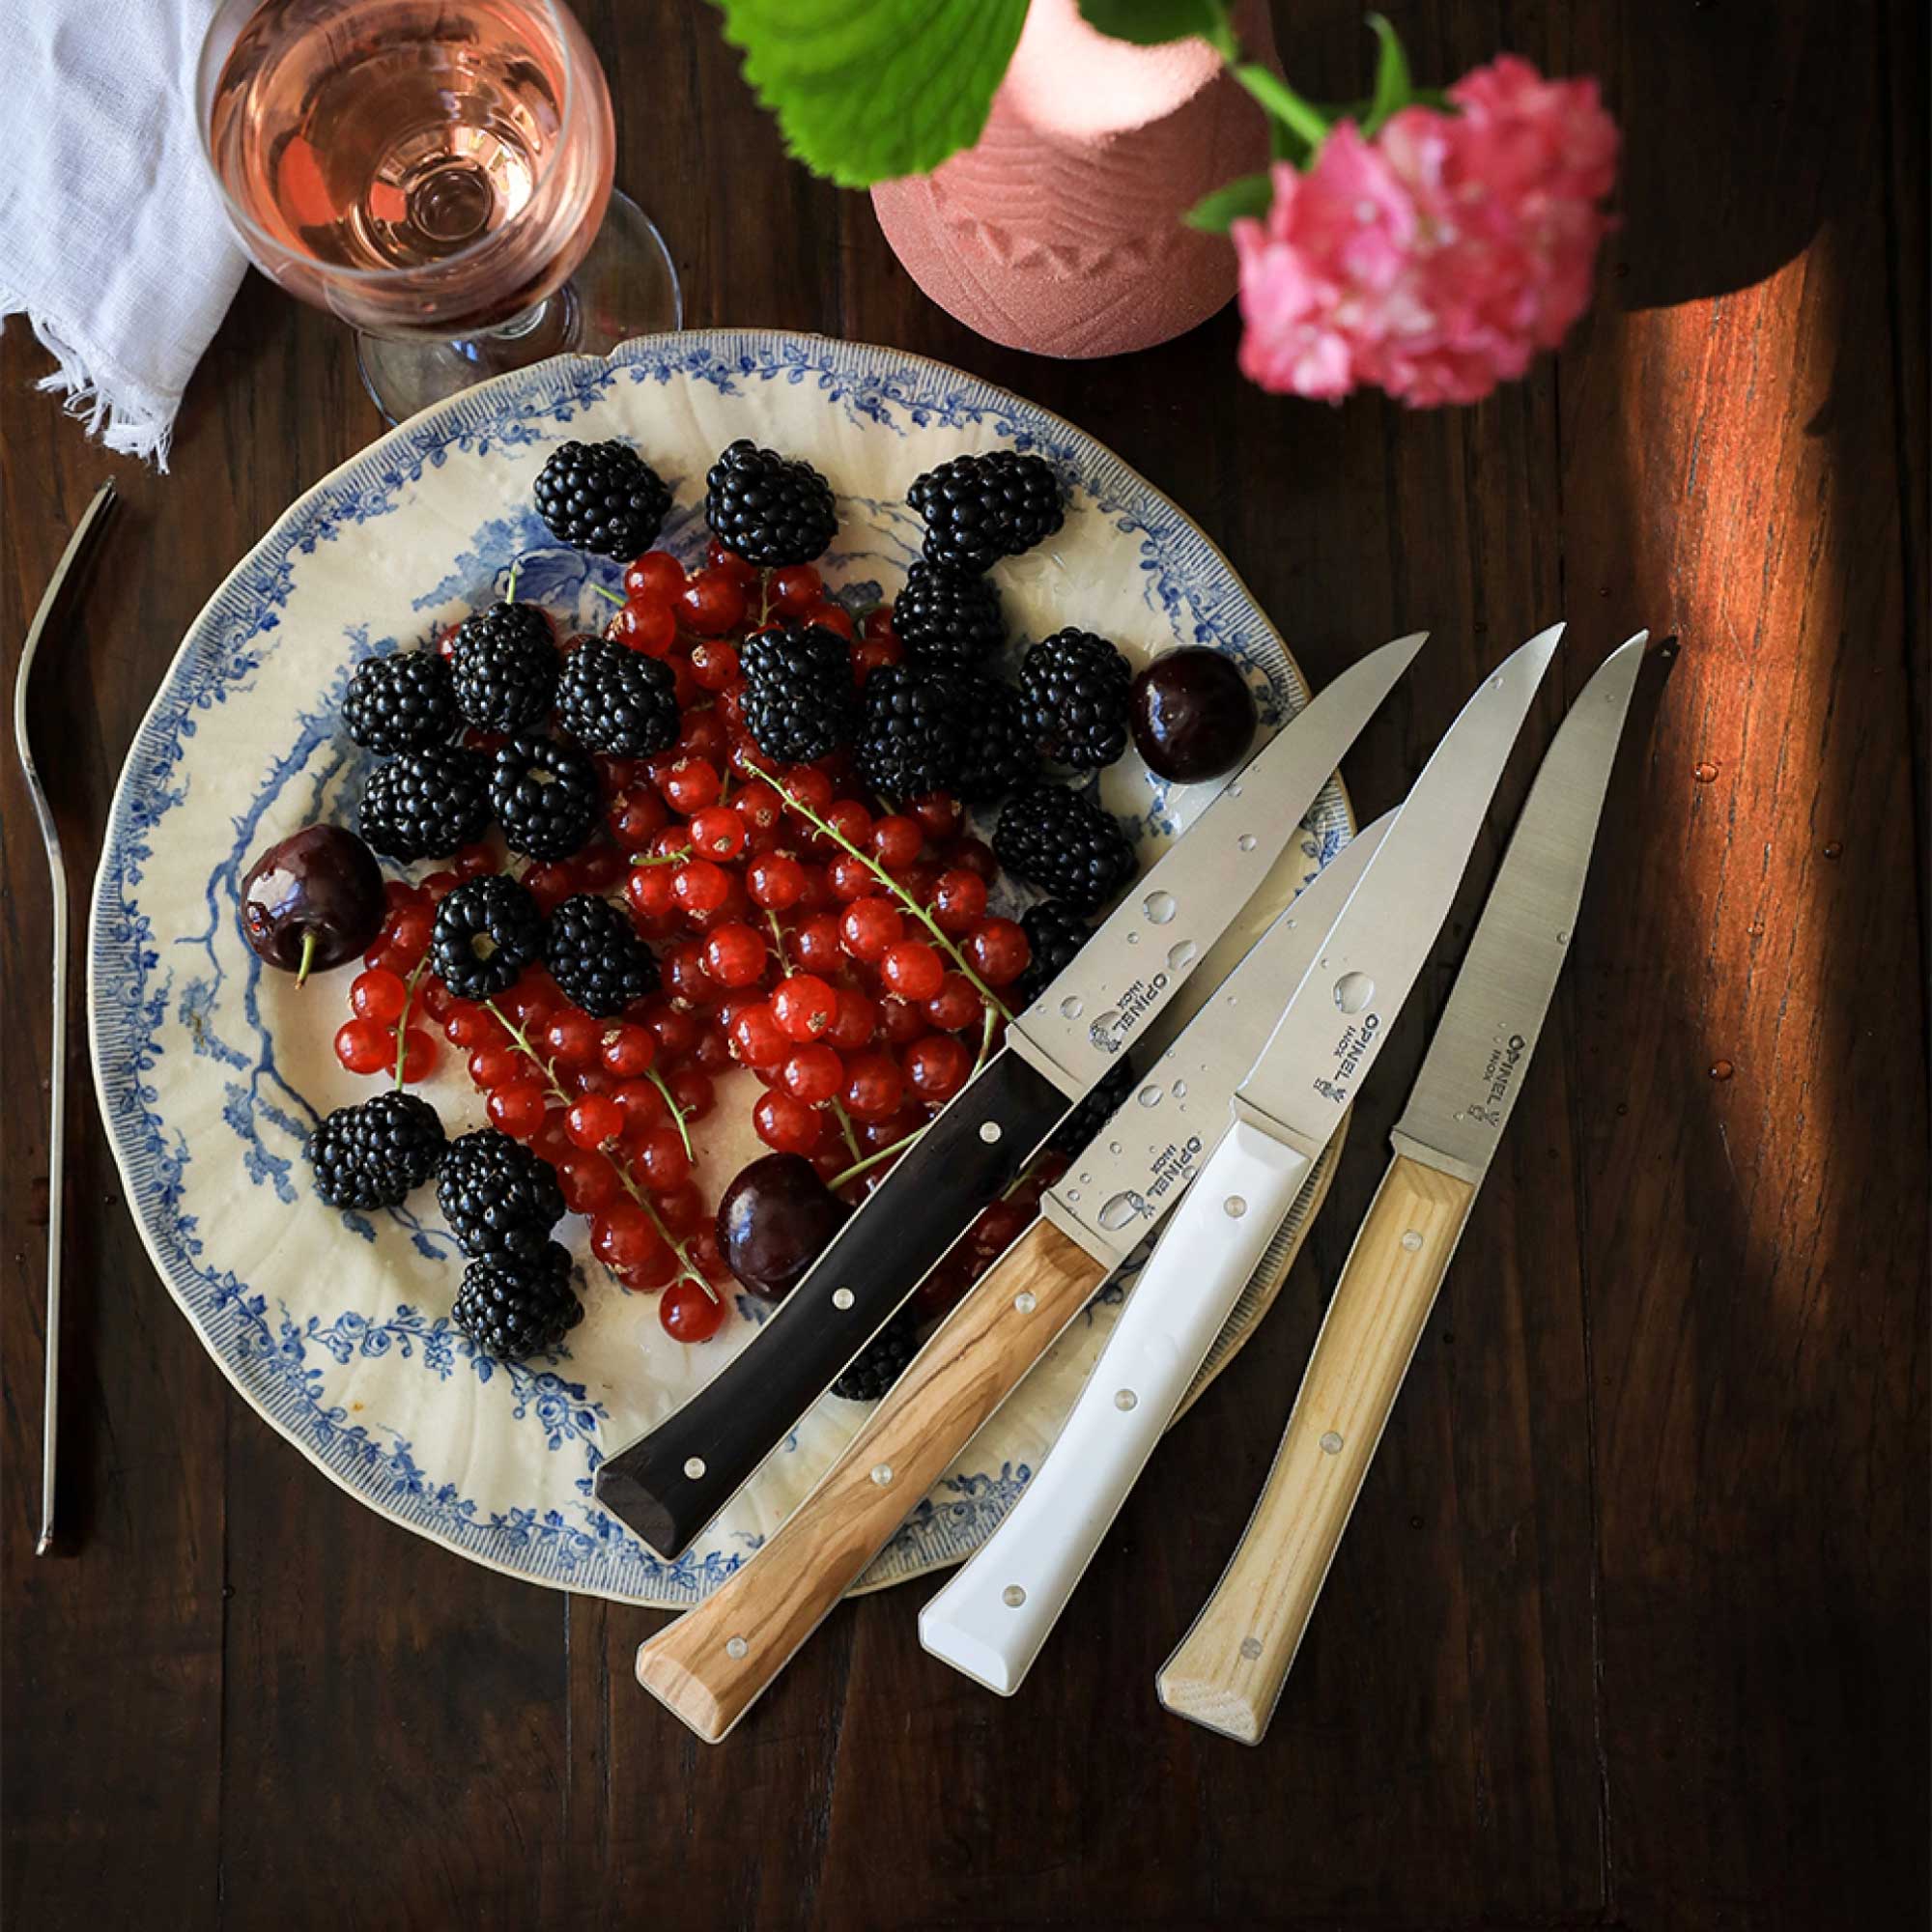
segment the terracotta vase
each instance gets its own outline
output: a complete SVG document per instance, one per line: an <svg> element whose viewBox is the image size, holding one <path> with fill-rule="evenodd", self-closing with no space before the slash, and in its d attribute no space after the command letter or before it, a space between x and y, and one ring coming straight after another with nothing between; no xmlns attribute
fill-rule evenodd
<svg viewBox="0 0 1932 1932"><path fill-rule="evenodd" d="M1144 48L1103 37L1084 24L1072 0L1035 0L980 141L927 175L883 184L871 193L888 242L926 295L979 333L1007 346L1065 357L1094 357L1144 348L1181 333L1219 309L1236 291L1236 257L1226 239L1186 229L1180 216L1206 193L1268 162L1264 117L1205 43L1195 40ZM1266 7L1258 5L1239 10L1243 43L1254 58L1274 64Z"/></svg>

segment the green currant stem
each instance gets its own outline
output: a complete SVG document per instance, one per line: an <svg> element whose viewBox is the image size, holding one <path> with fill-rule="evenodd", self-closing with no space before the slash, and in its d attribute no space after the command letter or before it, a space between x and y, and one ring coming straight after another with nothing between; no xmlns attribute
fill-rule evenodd
<svg viewBox="0 0 1932 1932"><path fill-rule="evenodd" d="M515 600L516 587L521 571L521 558L518 558L511 567L507 581L504 602L512 604Z"/></svg>
<svg viewBox="0 0 1932 1932"><path fill-rule="evenodd" d="M691 856L693 849L689 844L670 853L659 854L632 855L631 863L634 867L648 867L680 864Z"/></svg>
<svg viewBox="0 0 1932 1932"><path fill-rule="evenodd" d="M850 1151L856 1160L864 1160L849 1115L835 1095L831 1103L844 1139Z"/></svg>
<svg viewBox="0 0 1932 1932"><path fill-rule="evenodd" d="M944 932L926 909L870 856L865 853L829 823L774 779L771 782L786 806L851 855L859 859L899 902L928 930L936 944L953 961L991 1009L1009 1021L1013 1016L995 992L979 977L952 938Z"/></svg>
<svg viewBox="0 0 1932 1932"><path fill-rule="evenodd" d="M677 1127L688 1159L693 1156L693 1148L685 1113L676 1101L662 1075L653 1067L647 1069L646 1076L662 1094Z"/></svg>
<svg viewBox="0 0 1932 1932"><path fill-rule="evenodd" d="M604 585L594 584L590 586L594 594L598 595L622 608L627 602L625 597Z"/></svg>
<svg viewBox="0 0 1932 1932"><path fill-rule="evenodd" d="M899 1141L860 1160L854 1165L836 1176L828 1185L830 1189L835 1190L891 1157L912 1147L927 1129L923 1126Z"/></svg>
<svg viewBox="0 0 1932 1932"><path fill-rule="evenodd" d="M317 945L317 937L313 930L304 932L297 976L298 988L304 986L312 966Z"/></svg>
<svg viewBox="0 0 1932 1932"><path fill-rule="evenodd" d="M992 1006L982 1008L982 1023L980 1042L971 1077L977 1076L985 1064L991 1045L995 1021L995 1014Z"/></svg>
<svg viewBox="0 0 1932 1932"><path fill-rule="evenodd" d="M697 1283L713 1300L718 1299L708 1282L691 1261L683 1244L670 1232L648 1198L631 1176L627 1162L615 1150L615 1143L607 1143L605 1151L621 1186L644 1211L677 1259L682 1276ZM493 999L482 1003L504 1029L518 1049L543 1072L551 1095L568 1106L572 1099L555 1079L554 1065L538 1053L522 1028L502 1011Z"/></svg>
<svg viewBox="0 0 1932 1932"><path fill-rule="evenodd" d="M406 1059L407 1027L415 987L427 965L426 956L412 971L407 980L404 1006L396 1023L396 1035L398 1045L393 1087L399 1092L403 1087ZM304 938L304 972L310 939Z"/></svg>
<svg viewBox="0 0 1932 1932"><path fill-rule="evenodd" d="M782 930L775 913L767 908L765 916L771 931L774 949L781 975L789 971L785 956Z"/></svg>

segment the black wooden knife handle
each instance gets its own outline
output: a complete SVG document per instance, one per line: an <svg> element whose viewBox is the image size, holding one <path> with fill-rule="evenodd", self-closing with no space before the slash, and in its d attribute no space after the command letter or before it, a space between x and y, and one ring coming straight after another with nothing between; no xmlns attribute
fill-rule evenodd
<svg viewBox="0 0 1932 1932"><path fill-rule="evenodd" d="M603 1463L594 1477L598 1499L666 1560L678 1557L906 1299L982 1208L1016 1179L1037 1148L1074 1103L1011 1051L1002 1050L935 1120L741 1353L659 1427Z"/></svg>

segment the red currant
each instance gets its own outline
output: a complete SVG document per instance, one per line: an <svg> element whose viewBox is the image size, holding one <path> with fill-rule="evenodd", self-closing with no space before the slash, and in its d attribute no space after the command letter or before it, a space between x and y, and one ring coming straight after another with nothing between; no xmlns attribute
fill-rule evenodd
<svg viewBox="0 0 1932 1932"><path fill-rule="evenodd" d="M627 868L624 855L611 843L598 842L588 847L570 863L574 882L580 890L601 895L615 884Z"/></svg>
<svg viewBox="0 0 1932 1932"><path fill-rule="evenodd" d="M969 963L986 983L996 988L1011 983L1024 972L1031 959L1031 946L1023 928L1015 922L1001 917L986 920L966 938L964 951Z"/></svg>
<svg viewBox="0 0 1932 1932"><path fill-rule="evenodd" d="M356 1016L391 1027L401 1018L409 999L408 984L400 976L383 969L371 969L359 974L350 987L350 1007Z"/></svg>
<svg viewBox="0 0 1932 1932"><path fill-rule="evenodd" d="M635 1079L623 1082L611 1090L610 1097L616 1101L624 1115L624 1137L627 1142L635 1142L663 1125L669 1118L668 1103L657 1086L648 1079Z"/></svg>
<svg viewBox="0 0 1932 1932"><path fill-rule="evenodd" d="M613 836L627 852L641 851L653 837L664 828L668 820L667 809L659 793L652 787L638 785L625 788L612 799L607 812L607 822Z"/></svg>
<svg viewBox="0 0 1932 1932"><path fill-rule="evenodd" d="M656 1056L657 1044L655 1037L645 1027L633 1023L624 1023L610 1028L603 1034L600 1046L600 1060L605 1070L617 1079L637 1078L648 1071Z"/></svg>
<svg viewBox="0 0 1932 1932"><path fill-rule="evenodd" d="M941 992L945 977L945 968L940 954L930 944L917 940L904 940L888 948L880 963L882 981L892 992L909 1003L921 1004Z"/></svg>
<svg viewBox="0 0 1932 1932"><path fill-rule="evenodd" d="M956 833L961 821L962 810L957 800L943 792L931 792L911 801L908 810L920 823L926 836L935 842L949 838Z"/></svg>
<svg viewBox="0 0 1932 1932"><path fill-rule="evenodd" d="M728 688L739 676L739 656L730 644L718 639L705 639L696 644L690 656L692 675L700 689L717 695Z"/></svg>
<svg viewBox="0 0 1932 1932"><path fill-rule="evenodd" d="M903 648L895 638L867 639L853 647L850 653L850 661L856 683L863 687L871 671L902 662Z"/></svg>
<svg viewBox="0 0 1932 1932"><path fill-rule="evenodd" d="M864 850L871 834L873 821L870 811L861 801L854 799L839 799L822 815L834 834L846 844Z"/></svg>
<svg viewBox="0 0 1932 1932"><path fill-rule="evenodd" d="M795 564L781 567L773 573L769 585L771 607L775 612L791 617L800 616L819 601L822 594L822 579L820 573L810 564Z"/></svg>
<svg viewBox="0 0 1932 1932"><path fill-rule="evenodd" d="M707 1006L715 1003L724 990L706 970L704 963L704 940L692 940L668 949L661 963L664 985L670 994L690 1006Z"/></svg>
<svg viewBox="0 0 1932 1932"><path fill-rule="evenodd" d="M717 768L701 757L679 757L668 769L661 782L661 789L672 809L689 818L716 805L722 794L722 776Z"/></svg>
<svg viewBox="0 0 1932 1932"><path fill-rule="evenodd" d="M424 1029L412 1025L405 1030L399 1076L405 1085L427 1078L434 1070L439 1055L439 1046L435 1037Z"/></svg>
<svg viewBox="0 0 1932 1932"><path fill-rule="evenodd" d="M845 951L854 957L868 963L878 963L903 936L904 921L896 906L890 900L874 895L849 901L840 919L840 932Z"/></svg>
<svg viewBox="0 0 1932 1932"><path fill-rule="evenodd" d="M338 1061L350 1072L371 1074L393 1066L396 1051L396 1043L391 1029L371 1019L359 1018L351 1020L338 1029L334 1038L334 1048Z"/></svg>
<svg viewBox="0 0 1932 1932"><path fill-rule="evenodd" d="M759 568L749 559L730 550L719 537L713 536L706 542L706 564L712 569L722 571L747 586L755 586L759 580Z"/></svg>
<svg viewBox="0 0 1932 1932"><path fill-rule="evenodd" d="M952 1099L964 1086L972 1073L972 1057L965 1045L950 1032L929 1035L907 1047L901 1063L906 1084L918 1098L929 1104L942 1104Z"/></svg>
<svg viewBox="0 0 1932 1932"><path fill-rule="evenodd" d="M725 806L713 806L697 812L690 822L691 842L696 853L711 861L726 861L738 858L744 852L748 836L747 825L738 812Z"/></svg>
<svg viewBox="0 0 1932 1932"><path fill-rule="evenodd" d="M483 1044L471 1052L468 1060L468 1069L470 1079L477 1088L487 1093L520 1081L526 1077L528 1064L520 1051L505 1039Z"/></svg>
<svg viewBox="0 0 1932 1932"><path fill-rule="evenodd" d="M924 844L924 831L917 819L903 814L894 814L878 820L871 830L871 849L880 864L889 870L897 872L917 860Z"/></svg>
<svg viewBox="0 0 1932 1932"><path fill-rule="evenodd" d="M647 656L662 659L671 650L676 635L676 615L671 602L662 596L628 600L619 611L610 627L616 640Z"/></svg>
<svg viewBox="0 0 1932 1932"><path fill-rule="evenodd" d="M980 995L964 974L954 971L946 974L940 991L925 1003L923 1013L933 1026L947 1032L957 1032L980 1022L982 1009Z"/></svg>
<svg viewBox="0 0 1932 1932"><path fill-rule="evenodd" d="M803 969L810 973L822 975L838 971L843 959L838 920L827 912L816 912L804 919L790 935L791 954Z"/></svg>
<svg viewBox="0 0 1932 1932"><path fill-rule="evenodd" d="M429 1018L440 1023L445 1020L458 1002L442 981L432 977L422 981L417 991L416 1001L423 1013Z"/></svg>
<svg viewBox="0 0 1932 1932"><path fill-rule="evenodd" d="M451 866L460 880L468 880L494 873L499 868L497 855L487 843L477 842L460 848L451 861Z"/></svg>
<svg viewBox="0 0 1932 1932"><path fill-rule="evenodd" d="M497 1019L482 1006L459 1000L444 1016L442 1023L445 1038L454 1046L466 1051L503 1038L502 1029Z"/></svg>
<svg viewBox="0 0 1932 1932"><path fill-rule="evenodd" d="M625 882L624 894L635 919L645 922L659 922L675 909L674 885L675 867L668 866L638 866L633 867Z"/></svg>
<svg viewBox="0 0 1932 1932"><path fill-rule="evenodd" d="M493 1125L521 1141L529 1141L544 1125L547 1110L547 1094L542 1085L533 1080L520 1080L497 1088L488 1094L486 1111Z"/></svg>
<svg viewBox="0 0 1932 1932"><path fill-rule="evenodd" d="M866 859L851 853L838 850L827 865L826 877L836 900L848 902L875 894L879 885L879 877L872 865Z"/></svg>
<svg viewBox="0 0 1932 1932"><path fill-rule="evenodd" d="M819 1043L796 1047L784 1061L781 1076L783 1090L793 1097L811 1105L821 1104L842 1092L845 1079L844 1065L837 1051L830 1045Z"/></svg>
<svg viewBox="0 0 1932 1932"><path fill-rule="evenodd" d="M672 868L672 897L675 904L688 915L714 912L724 906L729 894L729 879L722 867L707 859L692 859Z"/></svg>
<svg viewBox="0 0 1932 1932"><path fill-rule="evenodd" d="M711 1339L722 1324L725 1311L723 1299L687 1277L672 1282L665 1291L659 1304L661 1324L670 1338L687 1345L696 1345Z"/></svg>
<svg viewBox="0 0 1932 1932"><path fill-rule="evenodd" d="M828 600L821 600L812 604L800 613L806 623L830 630L849 642L855 638L855 627L849 613L840 606Z"/></svg>
<svg viewBox="0 0 1932 1932"><path fill-rule="evenodd" d="M635 1147L633 1157L638 1174L645 1185L654 1190L677 1187L690 1178L692 1162L681 1136L673 1126L654 1130L640 1137Z"/></svg>
<svg viewBox="0 0 1932 1932"><path fill-rule="evenodd" d="M728 1030L734 1055L742 1064L754 1068L776 1066L781 1063L787 1053L788 1041L773 1014L769 1004L761 1002L745 1007L729 1022Z"/></svg>
<svg viewBox="0 0 1932 1932"><path fill-rule="evenodd" d="M890 1054L875 1049L857 1054L846 1063L847 1079L843 1098L844 1109L858 1122L877 1122L897 1111L903 1097L904 1084L899 1066Z"/></svg>
<svg viewBox="0 0 1932 1932"><path fill-rule="evenodd" d="M668 600L683 587L686 579L683 567L673 555L662 550L652 550L645 553L631 563L624 575L623 583L625 596L632 599L654 597Z"/></svg>
<svg viewBox="0 0 1932 1932"><path fill-rule="evenodd" d="M833 1024L837 1010L837 991L822 979L810 974L795 974L782 980L772 996L771 1010L780 1029L791 1041L808 1042L819 1039Z"/></svg>
<svg viewBox="0 0 1932 1932"><path fill-rule="evenodd" d="M607 1094L590 1094L576 1101L565 1113L565 1130L571 1142L581 1150L593 1151L619 1137L625 1127L625 1115L621 1104Z"/></svg>
<svg viewBox="0 0 1932 1932"><path fill-rule="evenodd" d="M577 1009L564 1009L550 1020L543 1031L543 1044L550 1057L560 1065L570 1067L586 1066L599 1057L605 1024Z"/></svg>
<svg viewBox="0 0 1932 1932"><path fill-rule="evenodd" d="M696 1044L701 1028L696 1016L678 1009L668 1000L660 998L652 1000L639 1016L656 1039L659 1052L668 1057L677 1057L689 1053Z"/></svg>
<svg viewBox="0 0 1932 1932"><path fill-rule="evenodd" d="M673 1099L688 1123L694 1123L708 1116L715 1104L715 1091L712 1081L699 1066L687 1065L673 1070L667 1077L666 1083Z"/></svg>
<svg viewBox="0 0 1932 1932"><path fill-rule="evenodd" d="M833 781L828 774L809 765L787 767L781 775L781 789L803 807L822 817L833 802L835 792Z"/></svg>
<svg viewBox="0 0 1932 1932"><path fill-rule="evenodd" d="M644 1209L635 1202L620 1199L593 1219L591 1227L591 1249L598 1259L616 1268L639 1267L650 1262L663 1245L661 1236Z"/></svg>
<svg viewBox="0 0 1932 1932"><path fill-rule="evenodd" d="M794 859L782 854L773 853L754 858L745 870L749 896L753 904L764 910L782 911L796 905L807 890L806 869Z"/></svg>
<svg viewBox="0 0 1932 1932"><path fill-rule="evenodd" d="M782 1091L769 1091L759 1096L753 1109L753 1127L760 1140L777 1151L810 1155L818 1146L825 1129L826 1115Z"/></svg>
<svg viewBox="0 0 1932 1932"><path fill-rule="evenodd" d="M557 1175L567 1208L573 1212L591 1215L607 1208L617 1199L620 1189L618 1178L609 1159L599 1153L573 1150L557 1163Z"/></svg>
<svg viewBox="0 0 1932 1932"><path fill-rule="evenodd" d="M654 1292L662 1289L680 1273L678 1259L668 1246L661 1246L649 1260L636 1266L612 1270L627 1291Z"/></svg>
<svg viewBox="0 0 1932 1932"><path fill-rule="evenodd" d="M530 867L522 874L522 882L536 900L539 910L547 916L574 891L574 880L569 867L562 863L542 863Z"/></svg>
<svg viewBox="0 0 1932 1932"><path fill-rule="evenodd" d="M954 937L964 936L984 917L987 903L987 885L978 874L961 867L942 872L936 882L932 901L934 919L942 930Z"/></svg>
<svg viewBox="0 0 1932 1932"><path fill-rule="evenodd" d="M880 1015L878 1005L855 987L841 986L837 991L837 1009L833 1023L824 1036L825 1042L842 1052L854 1051L868 1044L879 1027Z"/></svg>
<svg viewBox="0 0 1932 1932"><path fill-rule="evenodd" d="M990 884L997 875L998 862L990 846L977 838L971 836L952 839L943 848L942 856L948 868L961 868L974 872Z"/></svg>
<svg viewBox="0 0 1932 1932"><path fill-rule="evenodd" d="M689 580L676 597L677 612L688 629L701 637L712 638L724 637L744 621L747 611L746 586L742 579L725 569L707 569Z"/></svg>
<svg viewBox="0 0 1932 1932"><path fill-rule="evenodd" d="M724 722L714 708L688 710L683 718L679 734L671 749L671 764L684 759L695 759L721 767L727 748L727 735Z"/></svg>

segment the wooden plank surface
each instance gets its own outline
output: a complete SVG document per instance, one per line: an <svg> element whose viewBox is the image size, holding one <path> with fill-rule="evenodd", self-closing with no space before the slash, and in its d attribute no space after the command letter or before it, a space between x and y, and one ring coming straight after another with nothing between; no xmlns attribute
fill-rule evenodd
<svg viewBox="0 0 1932 1932"><path fill-rule="evenodd" d="M1357 1118L1330 1201L1276 1313L1153 1463L1023 1696L995 1701L919 1653L914 1583L840 1610L727 1744L705 1751L634 1686L630 1654L661 1618L506 1581L382 1522L325 1481L236 1400L147 1266L96 1121L75 997L65 1508L78 1553L36 1562L46 892L16 770L5 775L5 1308L0 1513L0 1919L24 1927L871 1926L1860 1927L1922 1924L1927 1885L1926 33L1923 10L1871 0L1763 10L1621 0L1394 9L1421 73L1446 77L1505 45L1605 80L1629 148L1601 301L1561 355L1480 409L1414 415L1370 396L1333 410L1262 398L1236 378L1232 316L1152 353L1086 365L1044 362L980 342L924 300L885 249L867 206L790 167L705 10L663 0L583 5L617 98L621 178L667 230L695 323L799 327L905 346L1002 382L1086 426L1201 518L1322 683L1370 641L1426 623L1438 639L1346 767L1364 814L1395 803L1477 671L1557 611L1574 638L1533 733L1631 628L1681 639L1646 681L1556 1012L1264 1746L1249 1753L1161 1715L1151 1680L1236 1539L1478 900L1467 892ZM166 478L104 455L31 385L47 362L17 324L0 338L0 636L12 655L71 522L107 472L129 503L37 697L75 894L85 899L115 773L162 668L200 604L291 497L379 432L341 327L251 277L194 383ZM1318 0L1280 20L1295 78L1317 97L1352 92L1367 57L1357 8ZM1528 774L1515 770L1471 876L1486 879Z"/></svg>

